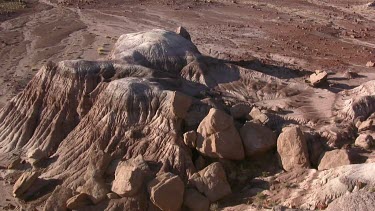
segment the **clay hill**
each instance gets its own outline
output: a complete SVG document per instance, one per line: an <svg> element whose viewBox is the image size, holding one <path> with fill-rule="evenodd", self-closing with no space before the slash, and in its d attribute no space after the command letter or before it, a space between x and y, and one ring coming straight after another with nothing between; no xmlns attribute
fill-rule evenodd
<svg viewBox="0 0 375 211"><path fill-rule="evenodd" d="M375 123L375 81L369 81L357 87L336 93L319 87L327 83L327 72L317 70L307 83L278 78L252 69L238 66L230 62L201 54L191 40L191 36L182 26L175 32L158 29L121 35L107 58L99 61L69 60L44 65L27 85L25 89L6 104L0 113L0 163L3 181L12 186L12 200L16 199L19 206L27 210L190 210L253 210L266 209L283 210L287 207L295 209L314 210L318 209L337 210L375 210L375 167L373 155ZM13 205L5 208L15 209Z"/></svg>

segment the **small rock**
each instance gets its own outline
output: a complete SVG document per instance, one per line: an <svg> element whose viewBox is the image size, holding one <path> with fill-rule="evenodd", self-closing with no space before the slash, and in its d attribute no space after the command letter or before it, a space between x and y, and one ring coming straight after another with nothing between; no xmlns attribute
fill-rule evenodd
<svg viewBox="0 0 375 211"><path fill-rule="evenodd" d="M311 85L315 87L321 85L321 84L326 82L327 81L328 73L325 71L320 70L316 70L314 74L310 75L310 81Z"/></svg>
<svg viewBox="0 0 375 211"><path fill-rule="evenodd" d="M191 211L205 211L209 210L209 207L210 203L208 199L197 191L197 190L190 188L186 190L185 189L184 200L183 205L189 209Z"/></svg>
<svg viewBox="0 0 375 211"><path fill-rule="evenodd" d="M178 176L171 173L165 173L158 176L148 184L148 189L151 201L158 207L162 210L175 211L180 210L183 202L184 190L184 184L182 180Z"/></svg>
<svg viewBox="0 0 375 211"><path fill-rule="evenodd" d="M344 149L335 149L337 150L328 151L325 153L320 162L318 168L318 170L324 170L333 168L345 165L349 165L352 164L348 152Z"/></svg>
<svg viewBox="0 0 375 211"><path fill-rule="evenodd" d="M355 145L364 149L370 149L374 144L374 140L372 136L368 134L360 134L356 139L355 141Z"/></svg>
<svg viewBox="0 0 375 211"><path fill-rule="evenodd" d="M350 71L346 71L343 75L344 78L349 79L353 79L359 77L359 74L355 72Z"/></svg>
<svg viewBox="0 0 375 211"><path fill-rule="evenodd" d="M107 196L108 199L118 199L121 197L115 193L108 193Z"/></svg>
<svg viewBox="0 0 375 211"><path fill-rule="evenodd" d="M374 123L372 119L368 119L368 120L361 122L358 128L358 131L361 131L359 132L363 131L370 130L375 127L373 123Z"/></svg>
<svg viewBox="0 0 375 211"><path fill-rule="evenodd" d="M185 133L184 132L183 137L185 145L191 148L195 148L196 146L197 133L194 131L190 131Z"/></svg>
<svg viewBox="0 0 375 211"><path fill-rule="evenodd" d="M91 201L95 204L97 204L107 198L107 194L110 191L107 185L102 179L96 178L92 178L88 180L87 180L85 184L82 187L80 191L82 193L87 194Z"/></svg>
<svg viewBox="0 0 375 211"><path fill-rule="evenodd" d="M203 154L210 157L217 158L222 158L234 160L241 160L245 157L243 146L240 135L235 127L234 122L232 117L223 111L213 108L211 108L207 116L203 119L199 125L197 130L198 136L196 144L196 148Z"/></svg>
<svg viewBox="0 0 375 211"><path fill-rule="evenodd" d="M228 182L223 166L218 162L216 162L211 164L202 170L197 173L193 174L189 179L189 183L193 185L201 192L206 195L210 202L214 202L230 194L231 194L231 188Z"/></svg>
<svg viewBox="0 0 375 211"><path fill-rule="evenodd" d="M141 154L135 158L130 159L126 161L121 161L118 165L116 169L115 175L115 179L113 182L111 190L115 193L123 197L127 197L132 196L139 192L139 191L143 185L145 177L146 177L149 171L149 167L143 158Z"/></svg>
<svg viewBox="0 0 375 211"><path fill-rule="evenodd" d="M181 26L176 29L176 33L188 40L191 41L191 37L189 33L184 27Z"/></svg>
<svg viewBox="0 0 375 211"><path fill-rule="evenodd" d="M250 116L253 120L257 120L261 122L263 124L267 124L269 121L269 119L267 115L262 112L259 108L254 107L249 114Z"/></svg>
<svg viewBox="0 0 375 211"><path fill-rule="evenodd" d="M246 156L252 156L263 153L275 147L277 138L276 137L272 130L262 125L251 122L246 122L240 130L240 134L244 145Z"/></svg>
<svg viewBox="0 0 375 211"><path fill-rule="evenodd" d="M284 128L282 132L279 136L277 140L277 150L280 156L282 166L286 171L290 171L297 168L310 168L308 149L306 140L304 135L299 126L293 126L291 127Z"/></svg>
<svg viewBox="0 0 375 211"><path fill-rule="evenodd" d="M75 210L87 205L90 205L91 203L90 199L88 195L83 193L81 193L79 194L74 196L67 200L67 204L66 207L71 210Z"/></svg>
<svg viewBox="0 0 375 211"><path fill-rule="evenodd" d="M371 61L369 61L366 63L366 67L375 67L375 63Z"/></svg>
<svg viewBox="0 0 375 211"><path fill-rule="evenodd" d="M31 172L26 172L22 174L16 182L13 187L13 196L19 198L23 195L22 194L26 192L31 186L35 181L38 178L39 174L38 172L33 171Z"/></svg>
<svg viewBox="0 0 375 211"><path fill-rule="evenodd" d="M44 153L41 149L37 148L33 149L32 149L27 152L27 158L29 159L27 159L30 164L34 166L37 163L43 159L47 157L46 153Z"/></svg>

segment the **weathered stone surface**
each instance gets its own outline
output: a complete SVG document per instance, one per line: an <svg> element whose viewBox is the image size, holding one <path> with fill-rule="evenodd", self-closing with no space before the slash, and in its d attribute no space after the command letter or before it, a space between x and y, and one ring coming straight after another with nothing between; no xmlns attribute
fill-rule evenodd
<svg viewBox="0 0 375 211"><path fill-rule="evenodd" d="M47 200L45 205L43 209L45 211L66 211L67 209L67 202L73 195L73 190L69 189L60 185L55 188L55 189Z"/></svg>
<svg viewBox="0 0 375 211"><path fill-rule="evenodd" d="M251 106L247 104L237 104L233 106L230 109L231 116L236 119L243 118L248 118L248 116L251 110Z"/></svg>
<svg viewBox="0 0 375 211"><path fill-rule="evenodd" d="M91 203L90 199L88 195L83 193L80 193L68 199L66 203L66 207L72 210L75 210L85 206L91 204Z"/></svg>
<svg viewBox="0 0 375 211"><path fill-rule="evenodd" d="M141 155L140 155L135 158L120 162L117 167L115 174L115 179L112 185L112 191L123 197L127 196L132 196L138 193L142 187L144 183L145 178L149 172L149 168L147 164Z"/></svg>
<svg viewBox="0 0 375 211"><path fill-rule="evenodd" d="M277 150L280 156L282 166L286 171L290 171L296 168L309 168L310 166L308 150L307 143L304 135L299 126L292 126L290 127L284 128L282 132L279 136L277 140Z"/></svg>
<svg viewBox="0 0 375 211"><path fill-rule="evenodd" d="M253 107L249 114L252 119L253 120L261 122L263 124L267 124L269 121L269 117L260 110L259 108Z"/></svg>
<svg viewBox="0 0 375 211"><path fill-rule="evenodd" d="M232 117L227 114L223 111L212 108L209 112L207 116L203 119L199 126L197 130L198 135L197 142L197 149L202 153L207 156L217 158L223 158L236 160L240 160L244 158L244 151L240 135L239 134L234 125Z"/></svg>
<svg viewBox="0 0 375 211"><path fill-rule="evenodd" d="M231 188L227 180L226 174L223 167L220 163L216 162L211 164L202 170L197 173L193 174L191 178L189 179L189 183L195 186L200 192L204 193L207 198L212 202L216 201L230 194L231 194Z"/></svg>
<svg viewBox="0 0 375 211"><path fill-rule="evenodd" d="M191 211L205 211L209 210L209 207L210 203L208 199L196 190L191 188L185 190L184 199L183 205L189 209Z"/></svg>
<svg viewBox="0 0 375 211"><path fill-rule="evenodd" d="M311 76L310 74L310 82L312 86L318 86L327 81L328 73L325 71L320 70L316 70Z"/></svg>
<svg viewBox="0 0 375 211"><path fill-rule="evenodd" d="M362 191L356 191L358 192L350 193L346 194L335 200L329 204L326 210L329 211L350 211L354 210L359 211L371 211L375 210L375 194L374 192Z"/></svg>
<svg viewBox="0 0 375 211"><path fill-rule="evenodd" d="M36 148L34 149L32 149L27 152L27 161L32 165L34 165L43 159L47 157L46 153L41 150L42 149Z"/></svg>
<svg viewBox="0 0 375 211"><path fill-rule="evenodd" d="M258 154L263 153L271 149L276 146L276 136L273 132L273 131L266 127L262 125L251 122L246 122L242 128L240 129L240 133L243 143L245 150L246 155L249 156L253 156Z"/></svg>
<svg viewBox="0 0 375 211"><path fill-rule="evenodd" d="M347 165L351 164L351 161L348 152L344 149L335 149L337 150L327 151L322 158L318 167L318 170L324 170L333 168L345 165Z"/></svg>
<svg viewBox="0 0 375 211"><path fill-rule="evenodd" d="M148 189L150 196L151 201L159 208L162 210L175 211L180 210L183 202L184 190L184 184L182 180L178 176L171 173L165 173L158 176L148 184Z"/></svg>
<svg viewBox="0 0 375 211"><path fill-rule="evenodd" d="M195 148L196 147L197 133L194 131L190 131L183 134L183 136L185 145L186 145L191 148Z"/></svg>
<svg viewBox="0 0 375 211"><path fill-rule="evenodd" d="M372 136L368 134L361 134L356 138L355 143L355 145L364 149L369 149L374 146L374 140Z"/></svg>
<svg viewBox="0 0 375 211"><path fill-rule="evenodd" d="M30 171L32 172L26 172L22 174L16 182L13 187L13 195L18 198L22 196L22 194L26 192L32 185L38 177L39 175L39 173L35 171Z"/></svg>

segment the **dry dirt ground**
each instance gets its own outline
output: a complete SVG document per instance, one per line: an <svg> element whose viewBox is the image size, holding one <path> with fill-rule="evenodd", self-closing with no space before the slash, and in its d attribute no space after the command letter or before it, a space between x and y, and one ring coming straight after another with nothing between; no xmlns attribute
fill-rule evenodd
<svg viewBox="0 0 375 211"><path fill-rule="evenodd" d="M366 81L375 79L375 67L366 67L367 61L375 61L375 8L367 7L368 0L290 0L276 1L272 0L202 1L173 1L167 0L149 1L135 0L79 1L69 1L29 0L26 7L17 13L0 14L0 108L26 85L40 67L50 61L78 59L96 60L106 58L117 38L122 34L157 28L172 30L179 26L184 26L192 36L192 40L203 54L229 61L242 66L251 68L284 79L304 81L311 71L319 69L329 72L330 91L336 92L357 86ZM6 190L4 195L0 199L0 209L6 210L19 206L10 195L10 186L2 182L0 174L0 190ZM346 79L342 74L347 71L358 72L361 77L354 79Z"/></svg>

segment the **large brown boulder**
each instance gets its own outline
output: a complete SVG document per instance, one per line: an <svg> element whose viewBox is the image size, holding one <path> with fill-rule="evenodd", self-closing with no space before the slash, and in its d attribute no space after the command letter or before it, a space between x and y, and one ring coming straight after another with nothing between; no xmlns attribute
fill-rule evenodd
<svg viewBox="0 0 375 211"><path fill-rule="evenodd" d="M267 151L275 147L277 138L275 134L274 134L272 130L262 125L251 122L246 122L242 128L240 129L240 133L243 143L245 150L246 156L251 156L266 152Z"/></svg>
<svg viewBox="0 0 375 211"><path fill-rule="evenodd" d="M26 172L22 174L16 182L13 187L13 196L18 198L22 196L32 185L38 177L39 175L39 173L35 171L30 171L32 172Z"/></svg>
<svg viewBox="0 0 375 211"><path fill-rule="evenodd" d="M197 173L193 174L189 180L189 182L197 188L200 192L204 193L207 198L212 202L216 201L230 194L231 194L231 188L227 180L226 174L224 168L219 162L216 162L211 164L202 170Z"/></svg>
<svg viewBox="0 0 375 211"><path fill-rule="evenodd" d="M282 132L279 136L277 140L277 150L280 156L282 166L286 171L290 171L296 168L310 168L308 149L306 140L304 135L299 126L293 126L291 127L284 128Z"/></svg>
<svg viewBox="0 0 375 211"><path fill-rule="evenodd" d="M158 176L148 184L148 189L150 196L151 201L159 208L166 211L176 211L180 210L183 202L184 190L184 184L180 177L171 173L165 173Z"/></svg>
<svg viewBox="0 0 375 211"><path fill-rule="evenodd" d="M146 177L149 171L149 167L141 155L140 155L135 158L120 162L116 169L115 175L115 179L112 184L112 191L123 197L136 195L143 185L145 177Z"/></svg>
<svg viewBox="0 0 375 211"><path fill-rule="evenodd" d="M191 211L207 211L209 208L210 203L208 199L196 190L192 188L190 188L185 190L184 199L183 205L189 209Z"/></svg>
<svg viewBox="0 0 375 211"><path fill-rule="evenodd" d="M197 131L198 135L196 143L196 148L203 154L210 157L217 158L222 158L236 160L240 160L244 158L244 151L240 135L239 134L235 127L234 122L232 117L223 111L212 108L207 115L202 121L198 127Z"/></svg>
<svg viewBox="0 0 375 211"><path fill-rule="evenodd" d="M349 154L345 149L335 149L337 150L328 151L325 153L320 162L318 168L318 170L324 170L333 168L345 165L348 165L352 164Z"/></svg>

